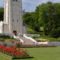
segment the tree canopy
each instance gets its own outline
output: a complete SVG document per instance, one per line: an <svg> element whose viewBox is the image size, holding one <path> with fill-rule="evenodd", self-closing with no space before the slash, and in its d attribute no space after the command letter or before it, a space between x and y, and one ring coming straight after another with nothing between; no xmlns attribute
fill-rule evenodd
<svg viewBox="0 0 60 60"><path fill-rule="evenodd" d="M39 5L38 7L37 5L35 12L33 13L34 12L29 13L29 12L24 15L25 16L24 19L25 23L30 26L33 27L34 30L40 33L40 27L43 27L44 29L44 34L47 35L56 37L60 36L60 3L56 3L48 2L49 3L44 3Z"/></svg>

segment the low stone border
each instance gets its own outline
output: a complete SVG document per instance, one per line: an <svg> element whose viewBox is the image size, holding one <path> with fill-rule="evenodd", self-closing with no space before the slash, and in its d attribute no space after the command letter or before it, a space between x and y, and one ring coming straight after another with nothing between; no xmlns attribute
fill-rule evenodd
<svg viewBox="0 0 60 60"><path fill-rule="evenodd" d="M31 45L22 45L21 47L27 48L26 47L28 48L33 47L31 48L36 47L55 47L60 46L60 42L37 42L37 44Z"/></svg>
<svg viewBox="0 0 60 60"><path fill-rule="evenodd" d="M38 42L38 45L41 46L60 46L60 42Z"/></svg>

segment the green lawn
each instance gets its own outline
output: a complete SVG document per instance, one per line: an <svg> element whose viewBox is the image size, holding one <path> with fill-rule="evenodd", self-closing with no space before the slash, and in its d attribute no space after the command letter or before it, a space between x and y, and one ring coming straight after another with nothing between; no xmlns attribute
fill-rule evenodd
<svg viewBox="0 0 60 60"><path fill-rule="evenodd" d="M29 59L26 60L60 60L60 47L49 47L47 48L30 48L28 49L29 55L30 53L32 57L33 56L35 58Z"/></svg>
<svg viewBox="0 0 60 60"><path fill-rule="evenodd" d="M34 58L26 59L14 59L17 60L60 60L60 47L43 47L45 48L41 47L43 48L39 47L41 48L26 48L27 52ZM0 52L0 60L11 60L11 57L3 54L3 56Z"/></svg>
<svg viewBox="0 0 60 60"><path fill-rule="evenodd" d="M0 53L0 60L12 60L12 57L2 53Z"/></svg>

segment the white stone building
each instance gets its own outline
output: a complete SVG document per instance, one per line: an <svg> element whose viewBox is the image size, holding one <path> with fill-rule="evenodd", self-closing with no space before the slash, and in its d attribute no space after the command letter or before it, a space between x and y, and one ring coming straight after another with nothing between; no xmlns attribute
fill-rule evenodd
<svg viewBox="0 0 60 60"><path fill-rule="evenodd" d="M24 31L23 26L22 13L22 0L4 0L4 21L2 22L0 22L0 33L13 33L15 30L15 32L23 34Z"/></svg>

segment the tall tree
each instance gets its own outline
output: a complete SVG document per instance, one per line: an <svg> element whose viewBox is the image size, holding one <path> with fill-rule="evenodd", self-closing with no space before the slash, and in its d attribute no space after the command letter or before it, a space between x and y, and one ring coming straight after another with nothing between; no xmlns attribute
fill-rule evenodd
<svg viewBox="0 0 60 60"><path fill-rule="evenodd" d="M55 36L60 36L60 4L59 3L55 3L49 2L48 3L40 5L39 5L36 11L38 14L38 11L37 11L39 8L39 19L41 26L45 27L44 28L44 32L46 35Z"/></svg>
<svg viewBox="0 0 60 60"><path fill-rule="evenodd" d="M4 17L4 9L2 8L0 8L0 21L3 21Z"/></svg>

